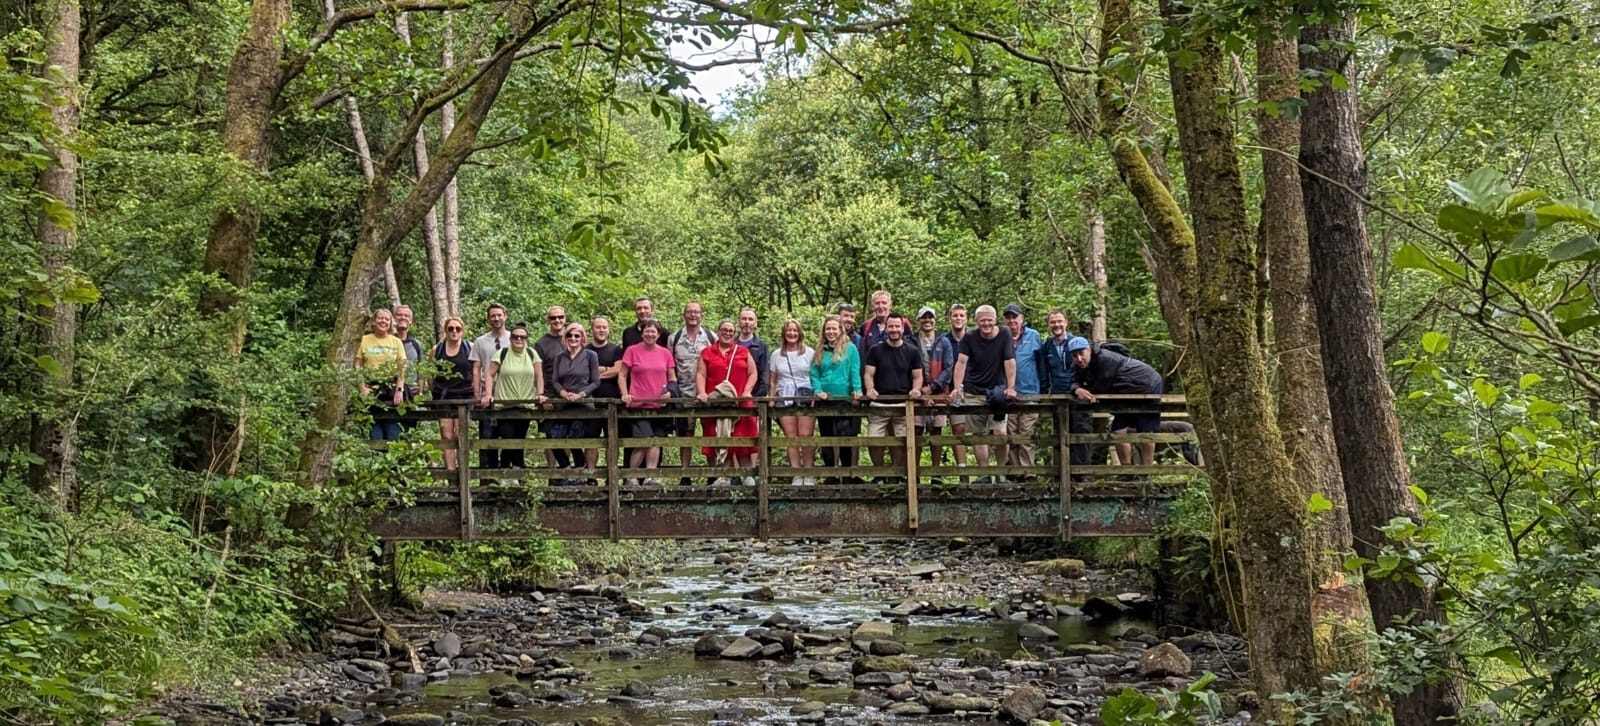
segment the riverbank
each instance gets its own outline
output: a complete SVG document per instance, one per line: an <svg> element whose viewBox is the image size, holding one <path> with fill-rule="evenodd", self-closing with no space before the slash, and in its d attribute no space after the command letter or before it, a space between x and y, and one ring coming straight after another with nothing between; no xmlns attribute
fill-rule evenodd
<svg viewBox="0 0 1600 726"><path fill-rule="evenodd" d="M227 708L186 700L168 701L160 711L179 723L602 724L749 723L1092 722L1103 700L1125 687L1179 690L1204 672L1216 673L1225 713L1251 706L1244 644L1231 636L1154 625L1153 602L1137 572L1085 569L1079 561L999 554L993 542L686 543L675 563L652 578L582 580L513 596L429 591L422 610L383 612L385 620L413 647L385 651L374 623L342 623L327 634L322 652L297 657L258 682L239 685L245 708Z"/></svg>

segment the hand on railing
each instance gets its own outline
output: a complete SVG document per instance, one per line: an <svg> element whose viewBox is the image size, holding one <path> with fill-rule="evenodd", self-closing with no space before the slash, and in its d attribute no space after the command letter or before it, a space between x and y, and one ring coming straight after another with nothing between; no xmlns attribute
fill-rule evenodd
<svg viewBox="0 0 1600 726"><path fill-rule="evenodd" d="M1078 400L1089 403L1093 403L1097 402L1097 397L1086 389L1080 387L1075 389L1074 393Z"/></svg>

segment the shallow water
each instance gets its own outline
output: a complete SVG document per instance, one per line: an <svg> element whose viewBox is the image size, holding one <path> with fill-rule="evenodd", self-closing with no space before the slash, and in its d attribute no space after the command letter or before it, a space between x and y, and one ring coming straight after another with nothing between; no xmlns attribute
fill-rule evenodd
<svg viewBox="0 0 1600 726"><path fill-rule="evenodd" d="M582 702L506 708L494 706L489 689L518 682L513 676L501 673L459 677L427 686L422 700L388 712L463 710L492 724L495 719L520 718L549 723L605 717L640 726L694 723L771 723L792 721L788 709L804 701L844 702L852 695L851 687L815 684L797 689L787 686L785 673L804 677L815 660L735 661L693 656L692 637L671 639L662 647L642 648L643 657L613 660L603 648L559 653L589 675L568 687L585 695ZM727 568L702 558L690 559L629 592L629 596L651 605L655 619L632 623L634 635L655 624L671 630L741 634L778 610L815 631L847 632L851 625L866 620L885 620L882 611L894 604L862 592L860 571L836 586L819 583L814 570L807 577L775 578L778 597L770 602L755 602L739 597L756 586L756 582L725 574ZM958 659L977 647L1009 657L1024 648L1016 633L1020 623L984 618L952 616L911 616L909 624L896 624L896 637L910 654L933 659ZM1107 626L1091 625L1079 615L1048 622L1059 635L1059 643L1108 642L1129 627L1147 624L1123 620ZM784 555L762 555L761 568L776 574L814 566L815 558ZM629 681L640 681L650 688L651 696L640 703L609 702ZM682 613L663 614L668 604L682 608Z"/></svg>

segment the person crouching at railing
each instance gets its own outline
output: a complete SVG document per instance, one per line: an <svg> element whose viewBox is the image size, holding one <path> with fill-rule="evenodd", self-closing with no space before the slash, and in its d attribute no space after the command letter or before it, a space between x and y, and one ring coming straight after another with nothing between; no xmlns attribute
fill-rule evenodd
<svg viewBox="0 0 1600 726"><path fill-rule="evenodd" d="M779 348L771 354L768 374L770 378L768 389L784 399L775 404L780 410L779 423L784 435L791 440L803 441L812 438L815 430L815 419L806 412L814 393L810 373L816 352L805 343L803 328L798 320L791 318L784 322L780 333ZM790 446L787 450L788 465L797 469L809 468L812 463L812 448L803 446ZM792 482L798 486L809 486L817 483L813 477L796 476Z"/></svg>
<svg viewBox="0 0 1600 726"><path fill-rule="evenodd" d="M370 333L363 336L358 347L354 363L365 375L361 385L362 397L371 396L377 401L370 410L373 420L369 437L374 440L394 440L399 438L400 426L393 407L402 404L406 357L401 339L391 333L394 320L389 309L377 309L373 314Z"/></svg>
<svg viewBox="0 0 1600 726"><path fill-rule="evenodd" d="M750 397L758 378L757 370L750 352L736 341L737 330L733 321L725 319L718 324L715 343L702 351L696 373L697 398L704 403L713 399L728 403L738 400L740 407L754 407ZM759 425L754 415L735 418L703 418L701 435L724 437L754 437L759 435ZM758 449L753 446L720 447L727 455L728 463L735 467L755 468ZM702 455L715 466L720 460L718 446L702 447ZM756 482L753 476L744 476L744 484L753 486Z"/></svg>
<svg viewBox="0 0 1600 726"><path fill-rule="evenodd" d="M666 334L662 325L654 319L644 319L638 325L640 340L627 347L620 362L618 383L625 406L635 410L658 410L669 396L667 388L676 371L672 351L661 343ZM672 418L629 418L628 434L635 438L666 437L675 429ZM662 449L658 447L634 447L629 450L628 468L659 468ZM655 485L660 483L653 479L645 479L644 484Z"/></svg>
<svg viewBox="0 0 1600 726"><path fill-rule="evenodd" d="M840 317L831 315L825 319L821 330L819 347L811 368L811 385L818 400L859 401L863 391L862 386L860 357L855 345L848 339L845 327ZM859 435L859 418L852 416L824 415L818 417L818 430L823 437ZM823 446L820 451L824 467L855 467L857 456L855 447ZM824 478L823 484L843 483L839 477Z"/></svg>
<svg viewBox="0 0 1600 726"><path fill-rule="evenodd" d="M528 326L519 321L510 328L510 347L502 349L490 364L479 405L487 407L494 401L513 401L539 403L544 402L542 364L538 355L528 345ZM525 439L531 420L524 418L507 418L498 420L493 428L498 439ZM498 463L505 468L525 468L525 449L517 448L498 451Z"/></svg>
<svg viewBox="0 0 1600 726"><path fill-rule="evenodd" d="M447 317L444 322L444 338L432 350L430 358L441 370L432 380L431 395L432 401L470 401L474 398L475 382L475 365L471 359L471 344L464 340L464 323L459 317ZM441 438L444 448L443 452L446 469L453 472L457 467L458 453L455 446L459 438L457 419L452 415L447 415L440 419Z"/></svg>
<svg viewBox="0 0 1600 726"><path fill-rule="evenodd" d="M1094 402L1097 394L1163 394L1165 388L1162 376L1148 364L1113 350L1103 344L1097 343L1073 352L1073 361L1078 373L1073 393L1081 401ZM1152 403L1149 411L1119 412L1113 415L1111 430L1117 432L1158 433L1160 426L1159 404ZM1116 443L1118 455L1124 465L1132 464L1155 465L1155 441L1138 441L1140 457L1136 462L1132 457L1132 446L1127 443Z"/></svg>
<svg viewBox="0 0 1600 726"><path fill-rule="evenodd" d="M563 350L555 359L551 368L553 376L552 387L559 399L566 402L566 408L593 408L586 400L601 383L597 352L586 348L586 331L582 324L574 322L566 326L563 333ZM586 438L592 436L595 428L592 419L555 419L547 428L550 438ZM586 465L584 451L575 449L558 450L557 459L564 468L581 469ZM570 485L579 483L577 479L559 479L552 483ZM587 466L593 467L596 462L588 461Z"/></svg>

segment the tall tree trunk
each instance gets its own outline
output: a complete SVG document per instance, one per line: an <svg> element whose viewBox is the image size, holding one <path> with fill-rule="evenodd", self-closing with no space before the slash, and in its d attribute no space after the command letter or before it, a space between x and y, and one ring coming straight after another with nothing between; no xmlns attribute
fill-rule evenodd
<svg viewBox="0 0 1600 726"><path fill-rule="evenodd" d="M446 264L440 238L437 206L428 210L422 223L422 233L428 266L434 331L436 336L442 336L442 322L450 310ZM413 141L413 156L416 173L419 179L428 172L428 149L424 127L418 129ZM404 12L396 15L395 26L397 34L407 46L412 45L408 17Z"/></svg>
<svg viewBox="0 0 1600 726"><path fill-rule="evenodd" d="M456 177L452 177L444 193L444 213L443 228L448 307L449 315L462 317L461 300L461 268L459 222L459 200ZM448 72L454 65L454 55L453 46L454 38L452 17L447 13L445 17L445 33L442 51L442 66ZM446 138L452 133L455 125L455 107L452 101L441 107L441 138Z"/></svg>
<svg viewBox="0 0 1600 726"><path fill-rule="evenodd" d="M1189 17L1170 0L1162 0L1163 15L1184 40L1181 49L1168 50L1169 71L1194 227L1197 265L1196 295L1190 299L1193 334L1205 373L1219 446L1207 455L1208 462L1227 461L1243 586L1244 632L1250 647L1252 677L1262 695L1313 691L1321 686L1317 656L1306 499L1291 469L1277 425L1256 320L1256 263L1239 164L1231 91L1224 75L1224 53L1214 38L1186 26ZM1286 704L1264 700L1268 721L1292 721Z"/></svg>
<svg viewBox="0 0 1600 726"><path fill-rule="evenodd" d="M1389 386L1374 281L1373 255L1364 222L1365 166L1360 138L1353 55L1355 18L1349 15L1301 27L1299 42L1301 66L1319 82L1309 93L1302 117L1299 162L1308 172L1301 176L1311 257L1310 271L1333 426L1357 553L1372 558L1386 543L1379 529L1394 518L1418 516L1392 393ZM1381 630L1410 616L1414 622L1441 621L1444 616L1432 587L1398 579L1367 578L1365 585L1376 627ZM1455 681L1447 679L1394 699L1394 718L1399 725L1425 724L1458 715L1461 698ZM1314 18L1319 8L1302 6L1301 13ZM1346 84L1342 90L1332 80L1336 73Z"/></svg>
<svg viewBox="0 0 1600 726"><path fill-rule="evenodd" d="M61 297L74 275L71 258L78 237L73 222L53 217L48 211L41 211L35 228L44 268L54 292L54 301L40 309L43 353L55 362L42 389L55 404L35 420L32 439L33 450L42 462L29 468L33 487L68 510L76 508L77 495L76 456L77 438L76 411L66 404L73 382L77 325L76 305ZM75 210L78 158L70 146L79 128L80 97L79 86L81 18L79 0L54 0L49 9L45 73L56 82L56 97L51 102L51 115L56 137L49 144L50 161L36 181L40 194Z"/></svg>
<svg viewBox="0 0 1600 726"><path fill-rule="evenodd" d="M1107 331L1108 301L1108 282L1105 258L1106 254L1105 221L1104 215L1096 203L1089 213L1088 248L1087 260L1089 268L1089 275L1094 291L1094 303L1091 327L1093 341L1106 341Z"/></svg>
<svg viewBox="0 0 1600 726"><path fill-rule="evenodd" d="M511 70L517 50L525 46L529 40L572 11L572 3L560 2L538 18L529 17L527 8L520 6L509 24L510 34L503 37L478 75L455 129L441 143L427 171L398 202L391 193L401 156L391 151L363 196L361 230L351 258L331 338L325 350L325 364L336 370L350 370L359 340L366 326L371 287L382 268L382 264L436 203L464 161L471 155L479 134ZM301 442L299 468L301 485L314 489L322 487L332 476L333 460L351 389L336 378L321 387L313 415L313 425ZM307 505L292 508L287 521L291 527L302 527L310 522L312 511ZM414 133L424 120L427 109L420 106L406 123L406 133Z"/></svg>
<svg viewBox="0 0 1600 726"><path fill-rule="evenodd" d="M229 67L221 136L223 152L248 175L264 175L268 165L270 120L282 86L283 34L291 18L291 0L254 0L249 20ZM223 318L225 356L234 360L242 352L247 326L247 311L239 304L252 279L255 243L261 214L254 200L247 197L215 211L200 271L220 278L223 284L205 288L197 305L202 316ZM187 466L213 473L227 473L237 459L236 453L243 444L236 417L213 406L201 406L191 415L196 450L187 454Z"/></svg>
<svg viewBox="0 0 1600 726"><path fill-rule="evenodd" d="M1299 99L1299 70L1296 39L1279 28L1267 28L1257 42L1258 111L1256 116L1262 147L1263 191L1260 220L1261 245L1272 262L1269 289L1274 347L1277 357L1277 419L1287 454L1306 495L1321 494L1332 508L1311 516L1308 533L1316 583L1315 618L1329 628L1319 631L1320 669L1326 673L1364 673L1371 670L1365 645L1370 629L1368 605L1361 585L1344 578L1343 558L1352 546L1344 484L1333 437L1330 412L1320 353L1320 336L1310 288L1310 258L1299 172L1294 155L1299 145L1300 128L1295 104Z"/></svg>

